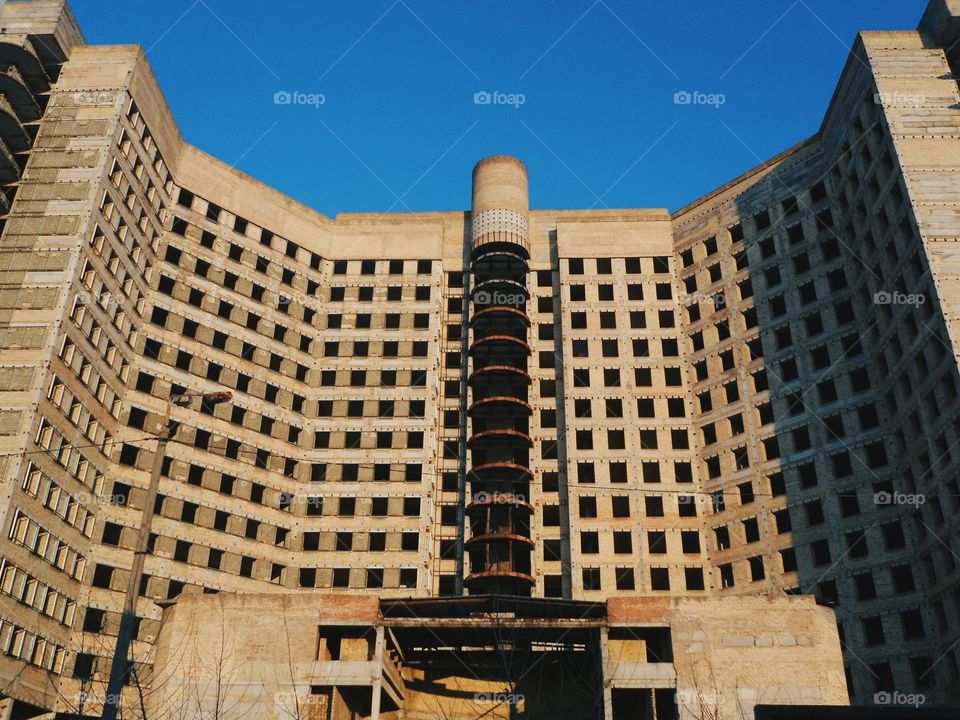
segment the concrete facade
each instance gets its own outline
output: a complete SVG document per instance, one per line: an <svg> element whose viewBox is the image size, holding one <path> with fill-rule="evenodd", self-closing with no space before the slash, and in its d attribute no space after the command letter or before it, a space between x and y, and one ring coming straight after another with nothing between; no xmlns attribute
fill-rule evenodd
<svg viewBox="0 0 960 720"><path fill-rule="evenodd" d="M163 419L168 412L180 426L163 459L132 655L148 676L165 602L214 593L312 597L318 592L386 599L498 593L579 603L659 598L747 607L759 596L813 595L836 610L851 696L868 703L877 691L921 692L931 701L955 698L960 676L960 572L957 567L958 293L960 122L956 45L960 13L954 1L932 1L917 31L861 33L818 134L681 210L530 210L525 168L512 158L485 159L474 172L472 209L465 212L320 215L183 142L140 47L88 46L62 1L6 3L1 28L0 176L7 205L0 242L0 678L10 679L2 693L39 708L88 709L101 701ZM231 404L171 406L174 394L231 390Z"/></svg>
<svg viewBox="0 0 960 720"><path fill-rule="evenodd" d="M203 709L219 702L226 717L346 719L373 716L373 705L381 718L504 718L519 717L707 719L751 717L755 703L845 705L846 691L833 613L810 598L745 598L735 604L724 598L620 598L601 603L474 597L380 603L370 597L313 593L184 596L166 611L154 662L160 692L144 692L149 718L202 717ZM500 657L504 645L512 646L508 664ZM453 648L455 658L439 650Z"/></svg>

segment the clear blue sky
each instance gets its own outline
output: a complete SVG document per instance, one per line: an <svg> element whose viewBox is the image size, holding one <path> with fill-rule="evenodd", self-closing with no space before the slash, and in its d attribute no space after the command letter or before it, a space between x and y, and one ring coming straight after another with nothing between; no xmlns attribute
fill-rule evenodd
<svg viewBox="0 0 960 720"><path fill-rule="evenodd" d="M529 168L533 208L658 207L676 209L816 132L858 29L914 29L927 0L658 0L83 0L70 2L90 43L143 44L186 140L327 215L346 211L456 210L469 208L470 168L484 155L503 153L519 156ZM523 104L475 104L476 92L522 94ZM723 104L675 104L675 93L684 92L723 96ZM289 104L276 104L276 92L304 93Z"/></svg>

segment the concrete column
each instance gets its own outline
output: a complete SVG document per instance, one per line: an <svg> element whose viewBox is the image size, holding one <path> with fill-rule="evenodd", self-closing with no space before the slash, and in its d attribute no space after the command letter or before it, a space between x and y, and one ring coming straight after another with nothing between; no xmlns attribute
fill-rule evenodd
<svg viewBox="0 0 960 720"><path fill-rule="evenodd" d="M611 670L609 666L608 630L606 626L599 628L599 634L601 658L601 678L603 697L604 720L613 720L612 699L612 690L609 683L608 675Z"/></svg>
<svg viewBox="0 0 960 720"><path fill-rule="evenodd" d="M371 720L380 720L380 712L381 696L383 677L383 662L385 643L385 634L383 625L377 625L376 630L376 636L373 660L372 694L371 701L371 712L370 716Z"/></svg>

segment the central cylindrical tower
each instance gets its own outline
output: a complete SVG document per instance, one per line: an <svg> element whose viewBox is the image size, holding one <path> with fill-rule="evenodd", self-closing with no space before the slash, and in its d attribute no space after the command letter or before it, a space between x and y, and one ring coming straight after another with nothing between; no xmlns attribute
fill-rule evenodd
<svg viewBox="0 0 960 720"><path fill-rule="evenodd" d="M527 338L530 322L526 309L528 299L527 278L530 257L528 231L528 183L526 169L520 161L510 156L491 156L480 161L473 170L471 273L473 277L470 354L471 359L469 416L470 420L468 476L470 493L465 511L470 532L466 544L469 566L465 584L469 592L530 596L533 587L530 488L530 454L533 442L529 432L530 414L528 361L531 353Z"/></svg>

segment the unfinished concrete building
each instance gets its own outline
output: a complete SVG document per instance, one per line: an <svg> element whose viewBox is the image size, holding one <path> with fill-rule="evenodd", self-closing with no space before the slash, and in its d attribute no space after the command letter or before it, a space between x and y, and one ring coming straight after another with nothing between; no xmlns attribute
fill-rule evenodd
<svg viewBox="0 0 960 720"><path fill-rule="evenodd" d="M807 594L835 608L849 693L863 703L879 691L920 692L931 702L955 698L960 669L958 318L960 208L960 2L933 0L916 31L860 33L818 134L676 213L660 210L531 210L524 166L512 157L488 157L474 168L472 209L464 212L320 215L184 143L140 47L87 45L63 1L7 2L0 24L0 175L6 204L0 246L0 689L13 713L50 709L92 715L100 711L128 583L135 579L137 621L131 655L139 678L151 678L184 642L184 617L206 606L215 618L250 601L282 629L285 606L312 617L313 664L297 649L297 682L320 717L423 713L432 664L450 662L480 634L508 625L527 652L557 644L602 702L584 690L581 716L622 716L604 656L613 642L636 639L665 649L627 685L663 716L684 711L684 670L677 654L749 645L737 662L773 669L743 694L729 676L715 692L750 707L761 694L800 704L843 702L844 681L829 633L802 634L790 613L815 613ZM370 669L323 666L319 648L331 595L367 608L330 626L364 626L339 642L386 668L355 692L335 679ZM757 630L694 636L688 622L733 621L739 611ZM512 712L544 718L552 693L528 688ZM430 642L390 618L412 611L446 640ZM230 390L231 402L179 402L183 397ZM503 672L488 684L446 689L475 693L504 688ZM137 693L128 686L123 716L136 715ZM156 452L169 417L175 422L171 443ZM792 610L764 615L762 601ZM446 708L447 718L480 713Z"/></svg>
<svg viewBox="0 0 960 720"><path fill-rule="evenodd" d="M184 595L166 612L153 659L153 672L143 694L147 717L204 717L204 709L219 702L224 717L293 718L532 718L698 719L751 717L754 705L843 705L846 692L833 613L810 597L752 597L735 602L717 596L610 598L606 603L491 594L407 599L313 593Z"/></svg>

